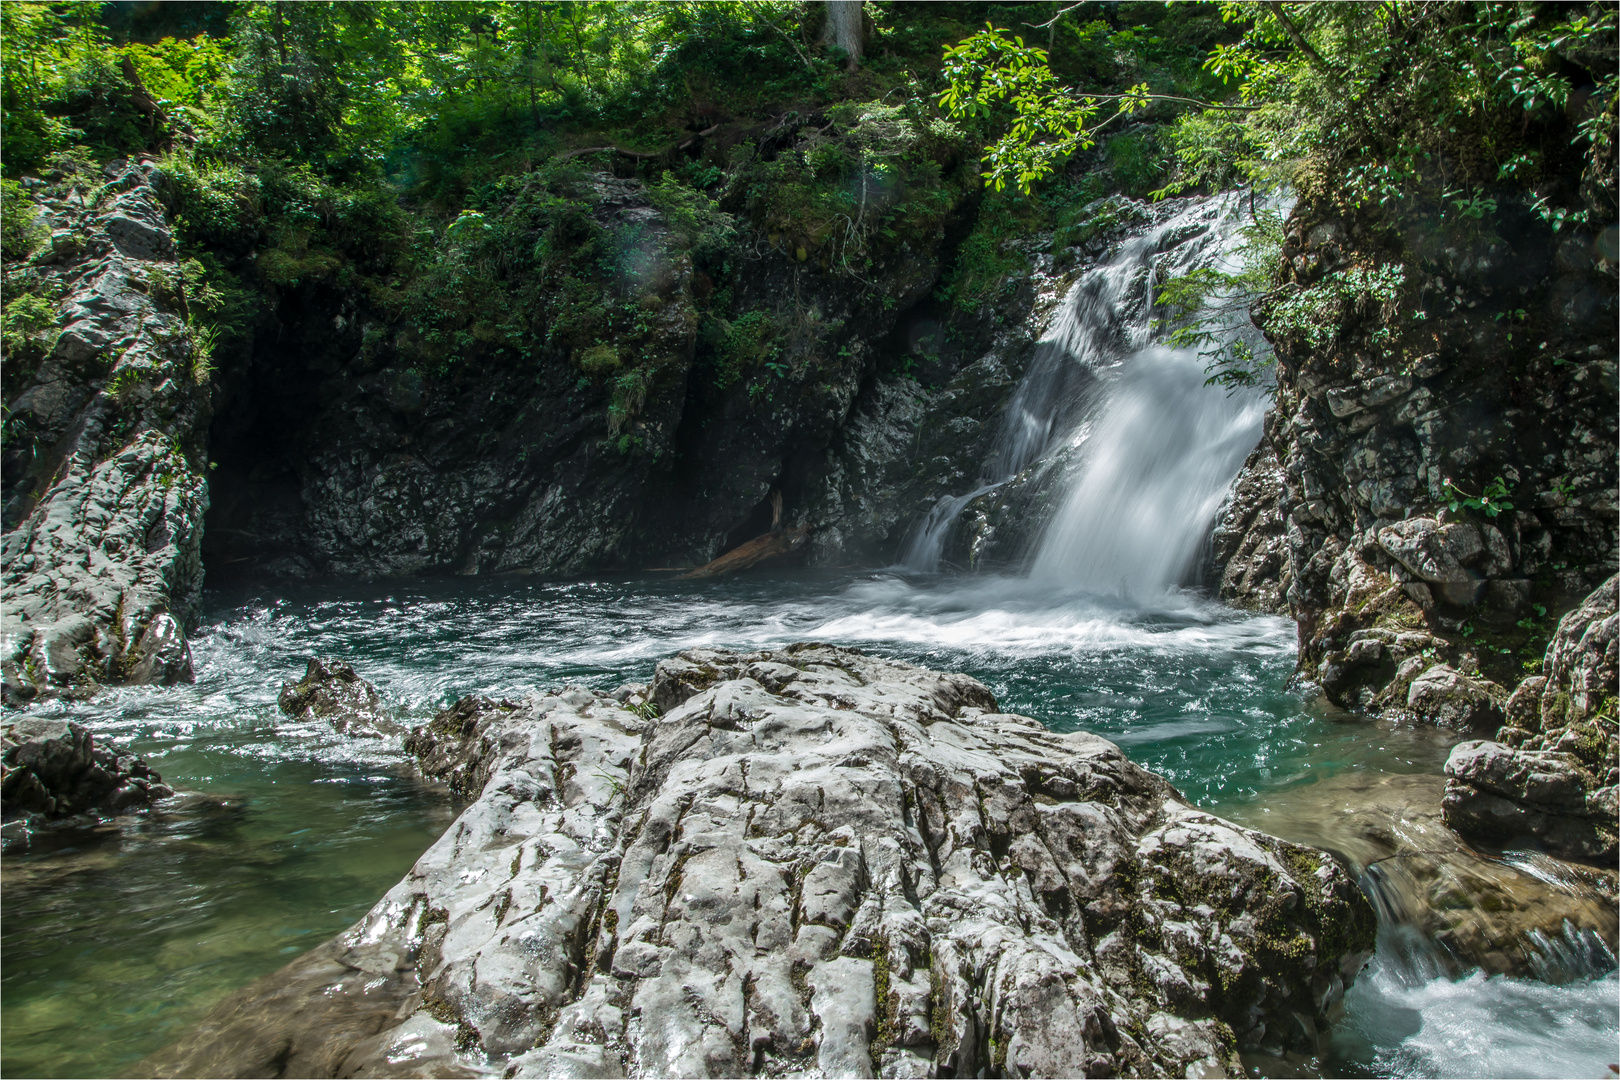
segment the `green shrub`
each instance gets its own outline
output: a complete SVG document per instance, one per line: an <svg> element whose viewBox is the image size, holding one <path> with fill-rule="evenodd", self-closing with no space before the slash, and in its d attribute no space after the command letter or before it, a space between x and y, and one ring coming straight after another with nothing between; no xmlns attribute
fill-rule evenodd
<svg viewBox="0 0 1620 1080"><path fill-rule="evenodd" d="M25 260L38 249L48 235L48 230L38 222L37 206L19 183L11 180L0 180L0 254L6 261Z"/></svg>
<svg viewBox="0 0 1620 1080"><path fill-rule="evenodd" d="M174 153L163 160L163 168L171 181L170 190L171 210L176 230L185 243L246 252L257 240L264 222L263 199L259 178L242 167L202 159L187 153Z"/></svg>
<svg viewBox="0 0 1620 1080"><path fill-rule="evenodd" d="M9 358L44 357L55 344L58 315L54 304L46 297L36 294L25 294L16 297L5 304L0 320L0 339Z"/></svg>

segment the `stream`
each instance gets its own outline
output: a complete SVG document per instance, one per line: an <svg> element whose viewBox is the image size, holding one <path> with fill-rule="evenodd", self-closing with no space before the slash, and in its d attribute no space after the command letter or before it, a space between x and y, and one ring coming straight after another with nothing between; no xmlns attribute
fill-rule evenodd
<svg viewBox="0 0 1620 1080"><path fill-rule="evenodd" d="M1106 258L1076 278L1003 417L1000 437L973 493L945 496L911 530L901 572L763 574L691 583L648 574L556 582L515 576L208 593L209 611L194 639L195 685L109 690L88 704L37 706L36 715L68 715L148 760L183 795L128 826L54 837L4 861L3 1076L116 1075L175 1038L221 997L347 927L400 878L458 811L442 791L417 782L397 742L342 738L323 722L288 723L274 703L282 681L300 676L310 655L346 659L412 724L470 692L512 697L568 683L603 689L650 678L657 659L696 645L756 649L809 640L849 645L982 679L1007 711L1108 737L1199 805L1250 826L1309 843L1328 812L1327 790L1355 774L1438 775L1458 732L1406 728L1349 715L1291 688L1297 633L1291 620L1236 612L1188 590L1215 512L1259 436L1266 403L1258 388L1231 395L1205 384L1204 356L1167 347L1168 325L1154 303L1155 281L1199 267L1225 266L1252 205L1233 194L1165 202ZM1386 917L1376 957L1347 996L1325 1076L1609 1076L1620 1031L1620 987L1607 945L1562 968L1558 984L1445 969ZM1033 521L1024 574L1007 577L934 573L963 505L1057 453L1065 487L1046 521ZM1232 323L1228 336L1253 338L1253 328Z"/></svg>
<svg viewBox="0 0 1620 1080"><path fill-rule="evenodd" d="M1288 823L1264 816L1266 799L1350 772L1438 773L1454 734L1401 728L1340 713L1289 689L1295 629L1287 620L1245 615L1173 589L1147 604L1063 592L1040 580L809 573L690 583L641 576L565 582L486 578L255 593L212 592L208 621L194 639L199 680L191 687L114 689L91 703L38 708L72 717L143 756L183 793L169 808L116 830L66 836L4 860L4 1076L117 1075L174 1038L222 996L348 926L403 874L457 811L441 792L413 781L398 745L341 738L323 724L291 724L275 708L276 691L313 654L348 658L408 720L419 722L466 692L515 695L568 682L603 688L649 677L657 659L687 646L767 647L805 639L847 644L982 678L1007 710L1033 715L1058 730L1088 729L1114 740L1201 806L1286 835ZM1612 972L1556 986L1517 978L1439 975L1384 949L1349 994L1328 1075L1604 1076L1615 1052L1618 985Z"/></svg>

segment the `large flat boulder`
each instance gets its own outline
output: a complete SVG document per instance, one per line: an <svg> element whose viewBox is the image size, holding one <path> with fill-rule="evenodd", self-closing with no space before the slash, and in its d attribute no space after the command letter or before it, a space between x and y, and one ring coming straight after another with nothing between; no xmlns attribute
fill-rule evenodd
<svg viewBox="0 0 1620 1080"><path fill-rule="evenodd" d="M693 651L660 665L648 696L671 705L663 715L581 687L509 703L474 701L412 734L427 771L454 776L476 800L392 891L314 961L298 963L227 1002L186 1040L146 1063L150 1075L471 1075L541 1076L936 1075L1240 1075L1239 1052L1315 1053L1345 990L1373 949L1374 915L1348 869L1334 856L1234 825L1191 806L1164 780L1130 763L1118 747L1089 733L1055 734L1029 718L998 712L992 694L976 681L823 645L764 652ZM353 1024L331 1013L336 998L352 1001Z"/></svg>

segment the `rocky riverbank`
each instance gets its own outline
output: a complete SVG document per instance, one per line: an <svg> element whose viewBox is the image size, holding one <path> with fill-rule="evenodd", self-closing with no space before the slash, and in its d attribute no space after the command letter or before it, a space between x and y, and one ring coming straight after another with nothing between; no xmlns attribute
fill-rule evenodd
<svg viewBox="0 0 1620 1080"><path fill-rule="evenodd" d="M1505 704L1505 722L1492 741L1464 742L1455 748L1446 764L1445 822L1459 832L1494 843L1530 839L1556 853L1613 862L1620 816L1620 717L1616 713L1620 614L1616 613L1620 578L1609 579L1562 619L1541 667L1546 674L1525 679Z"/></svg>
<svg viewBox="0 0 1620 1080"><path fill-rule="evenodd" d="M1027 718L1002 714L982 683L813 644L754 654L696 651L662 662L652 683L609 694L574 688L513 703L469 699L411 737L427 771L454 778L476 800L406 878L345 936L227 1001L186 1040L148 1062L156 1075L243 1075L266 1070L303 1075L461 1075L494 1068L508 1075L736 1075L758 1073L916 1076L966 1073L1240 1075L1239 1052L1312 1053L1373 944L1373 912L1344 865L1330 855L1235 826L1188 806L1166 782L1130 763L1113 743L1082 733L1055 735Z"/></svg>
<svg viewBox="0 0 1620 1080"><path fill-rule="evenodd" d="M100 175L61 171L52 182L31 179L35 226L50 242L24 267L8 267L7 288L49 303L48 316L26 340L14 340L13 310L20 301L8 300L5 406L3 575L0 579L4 648L0 661L6 703L90 693L100 684L189 682L193 674L184 629L197 615L202 579L201 534L208 498L206 482L209 357L186 321L185 281L162 201L166 177L146 159L110 162Z"/></svg>

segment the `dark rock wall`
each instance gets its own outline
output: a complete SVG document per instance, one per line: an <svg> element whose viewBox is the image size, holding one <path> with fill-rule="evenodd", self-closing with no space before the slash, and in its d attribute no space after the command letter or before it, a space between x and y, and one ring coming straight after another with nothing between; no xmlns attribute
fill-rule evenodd
<svg viewBox="0 0 1620 1080"><path fill-rule="evenodd" d="M1256 309L1277 350L1277 402L1266 439L1281 468L1280 491L1265 452L1252 459L1236 490L1271 493L1268 508L1249 515L1252 525L1216 533L1224 593L1240 600L1244 582L1268 578L1281 521L1286 552L1272 580L1286 583L1286 604L1301 627L1301 668L1343 705L1432 717L1436 700L1414 684L1425 670L1444 661L1497 705L1476 715L1499 718L1501 700L1539 656L1553 619L1614 572L1616 561L1616 273L1593 231L1555 231L1523 206L1506 204L1495 219L1471 228L1430 222L1392 233L1316 200L1301 200L1286 226L1284 286ZM1328 316L1331 341L1276 315L1289 300L1340 275L1393 265L1405 275L1395 299L1384 302L1351 291ZM1506 493L1481 501L1499 478Z"/></svg>
<svg viewBox="0 0 1620 1080"><path fill-rule="evenodd" d="M209 568L223 574L380 578L424 573L579 572L588 569L700 563L770 527L770 492L784 491L787 524L808 523L832 537L816 549L821 562L868 556L908 522L919 497L850 528L851 485L837 478L849 460L887 453L861 445L895 393L966 400L958 411L994 410L1009 376L991 371L988 402L979 387L929 389L904 361L947 252L943 230L920 248L906 242L857 277L769 246L751 254L731 285L733 311L771 310L780 335L781 361L730 383L717 376L714 343L703 340L694 291L714 287L684 260L627 300L653 310L656 332L635 363L655 373L626 418L612 381L584 378L566 356L543 355L531 370L495 365L431 382L389 353L394 327L356 295L312 286L282 293L248 356L225 374L213 445L219 465L207 538ZM597 221L656 241L666 225L637 180L596 179ZM921 375L943 385L992 346L998 314L984 316Z"/></svg>

